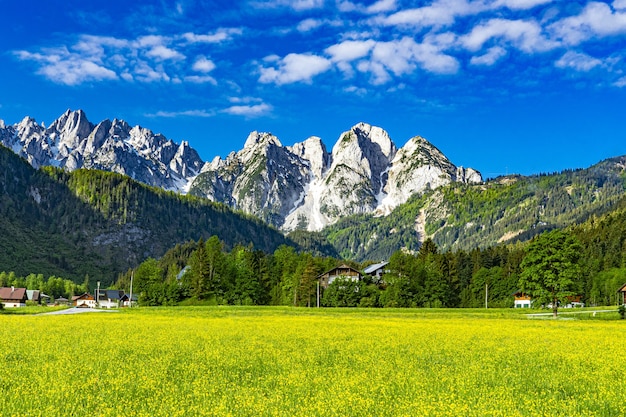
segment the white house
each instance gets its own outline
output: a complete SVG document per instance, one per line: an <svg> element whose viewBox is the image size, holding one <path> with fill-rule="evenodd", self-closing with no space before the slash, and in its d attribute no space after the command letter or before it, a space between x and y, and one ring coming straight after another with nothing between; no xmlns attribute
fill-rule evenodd
<svg viewBox="0 0 626 417"><path fill-rule="evenodd" d="M514 307L517 308L530 308L532 303L531 297L530 296L520 292L516 292L514 295Z"/></svg>

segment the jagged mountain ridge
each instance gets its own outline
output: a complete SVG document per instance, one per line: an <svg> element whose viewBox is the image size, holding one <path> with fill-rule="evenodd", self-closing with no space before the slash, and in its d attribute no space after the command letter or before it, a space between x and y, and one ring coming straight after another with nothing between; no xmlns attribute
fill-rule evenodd
<svg viewBox="0 0 626 417"><path fill-rule="evenodd" d="M360 122L341 136L329 153L320 138L314 136L292 146L283 146L277 137L269 133L251 132L240 152L233 152L224 159L217 157L211 162L203 162L196 151L184 141L179 145L161 135L139 126L132 127L123 120L105 120L95 125L88 121L85 112L68 110L47 128L28 116L12 127L0 122L0 142L24 158L36 168L48 165L61 167L70 171L81 168L96 169L121 173L146 184L174 191L208 198L254 215L285 231L300 230L316 231L348 215L363 213L386 215L413 196L452 182L471 183L482 182L479 171L454 166L437 148L418 135L410 140L399 150L383 129Z"/></svg>
<svg viewBox="0 0 626 417"><path fill-rule="evenodd" d="M161 135L139 126L132 127L123 120L105 120L95 125L88 121L85 112L68 110L47 128L30 117L26 117L18 124L11 126L0 125L0 142L24 158L35 168L43 166L57 166L71 171L81 168L96 169L123 174L143 183L173 191L186 192L190 179L199 173L204 163L196 152L185 140L179 145Z"/></svg>
<svg viewBox="0 0 626 417"><path fill-rule="evenodd" d="M285 231L302 230L317 231L345 216L362 213L385 215L414 195L452 182L477 183L483 181L479 171L455 166L434 146L418 135L399 150L383 129L360 122L341 136L329 153L319 138L313 137L292 146L283 146L277 137L267 133L251 132L242 151L232 153L225 159L217 158L203 168L190 187L190 193L227 203L232 206L256 215Z"/></svg>

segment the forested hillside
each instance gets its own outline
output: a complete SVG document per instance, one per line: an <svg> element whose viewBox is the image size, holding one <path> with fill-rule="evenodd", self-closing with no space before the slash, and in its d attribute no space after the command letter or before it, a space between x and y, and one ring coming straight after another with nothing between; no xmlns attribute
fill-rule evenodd
<svg viewBox="0 0 626 417"><path fill-rule="evenodd" d="M0 147L0 243L0 271L12 271L19 275L38 274L61 276L82 283L86 275L106 283L112 282L118 273L138 264L149 256L159 257L177 243L217 235L229 246L253 244L255 248L268 251L290 242L281 233L250 216L234 212L222 205L203 199L180 195L143 185L121 175L92 170L78 170L70 173L54 168L35 170L27 163L4 147Z"/></svg>
<svg viewBox="0 0 626 417"><path fill-rule="evenodd" d="M207 240L175 247L159 260L149 259L134 271L135 287L141 304L150 305L188 303L313 306L317 302L317 276L346 261L296 252L293 248L282 246L270 254L240 245L228 251L216 236ZM321 295L321 306L402 307L485 307L485 296L489 307L513 307L513 293L520 290L521 280L527 268L524 262L529 252L529 242L519 242L472 249L443 252L428 238L415 254L400 249L392 254L381 281L367 275L360 281L336 279ZM578 296L588 305L614 305L622 300L616 290L626 282L626 197L615 203L613 211L601 216L594 216L579 225L545 232L530 240L539 239L537 247L550 251L550 256L564 248L543 248L544 242L557 241L572 242L576 248L575 273L567 287L568 293ZM118 288L128 290L131 276L130 270L117 281ZM353 263L349 265L361 271L368 263Z"/></svg>
<svg viewBox="0 0 626 417"><path fill-rule="evenodd" d="M359 260L372 259L388 259L391 254L402 247L417 252L422 241L430 237L441 250L470 250L480 247L485 248L500 243L528 240L542 231L583 222L591 216L608 212L624 194L626 179L624 172L626 157L608 159L588 169L527 177L515 176L501 177L479 185L452 184L415 197L385 217L366 215L348 217L321 231L344 258Z"/></svg>

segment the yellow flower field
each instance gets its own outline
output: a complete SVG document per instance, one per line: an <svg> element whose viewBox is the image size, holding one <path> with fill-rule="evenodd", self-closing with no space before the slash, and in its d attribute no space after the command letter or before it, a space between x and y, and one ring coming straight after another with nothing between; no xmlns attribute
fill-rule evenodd
<svg viewBox="0 0 626 417"><path fill-rule="evenodd" d="M52 316L0 315L0 414L4 416L192 416L200 415L237 416L626 416L626 384L624 380L623 354L626 350L624 321L566 320L530 320L518 314L477 315L377 310L317 310L278 308L215 308L169 308Z"/></svg>

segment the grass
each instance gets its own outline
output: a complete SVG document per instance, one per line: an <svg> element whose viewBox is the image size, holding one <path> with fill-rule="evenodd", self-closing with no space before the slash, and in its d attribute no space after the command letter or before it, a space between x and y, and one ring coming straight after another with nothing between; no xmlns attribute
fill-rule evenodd
<svg viewBox="0 0 626 417"><path fill-rule="evenodd" d="M620 382L623 374L619 365L626 343L622 335L626 322L619 320L529 320L517 310L421 310L297 309L282 307L180 307L127 309L115 314L84 314L61 316L0 316L2 335L0 339L0 415L190 416L194 415L279 416L532 416L626 416L626 386Z"/></svg>

